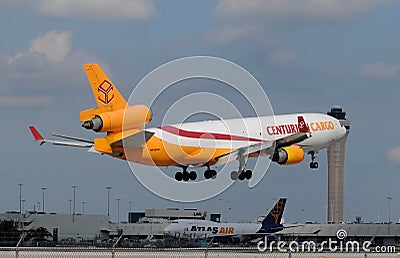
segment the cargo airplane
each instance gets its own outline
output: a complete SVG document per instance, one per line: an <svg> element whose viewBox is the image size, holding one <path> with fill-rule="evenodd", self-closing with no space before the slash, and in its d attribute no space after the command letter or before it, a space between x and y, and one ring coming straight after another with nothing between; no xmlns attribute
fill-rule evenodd
<svg viewBox="0 0 400 258"><path fill-rule="evenodd" d="M217 242L221 242L225 241L233 243L238 243L248 241L281 231L284 227L281 223L281 219L283 214L286 202L286 198L281 198L274 206L272 210L268 213L261 223L221 223L197 219L193 220L187 219L179 219L175 220L164 229L164 234L168 236L177 237L188 237L200 239L212 239Z"/></svg>
<svg viewBox="0 0 400 258"><path fill-rule="evenodd" d="M346 134L346 130L336 118L324 114L314 113L293 114L257 117L195 122L167 125L149 128L143 127L151 121L151 110L146 105L129 105L98 64L85 64L84 67L98 107L86 110L80 111L80 120L84 128L99 133L106 133L106 136L89 140L58 134L52 134L56 137L65 139L69 141L48 140L44 138L33 125L29 127L36 141L43 143L47 142L57 145L87 148L92 151L142 164L156 166L176 166L182 169L175 174L175 179L179 181L196 180L198 174L194 171L187 172L189 167L206 167L204 174L205 179L215 178L217 171L211 167L218 167L231 161L238 160L239 164L238 170L231 172L231 178L242 180L252 178L252 171L244 168L249 157L268 156L272 161L282 165L296 164L302 161L306 153L311 155L310 168L317 168L318 164L315 160L315 154L321 149L325 148L338 141Z"/></svg>

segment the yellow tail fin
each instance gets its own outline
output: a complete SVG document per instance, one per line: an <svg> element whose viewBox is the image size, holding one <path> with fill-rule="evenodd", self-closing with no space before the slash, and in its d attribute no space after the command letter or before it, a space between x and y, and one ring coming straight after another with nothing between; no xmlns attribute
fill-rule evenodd
<svg viewBox="0 0 400 258"><path fill-rule="evenodd" d="M98 64L84 64L84 66L87 76L92 88L93 93L97 103L98 107L109 107L113 110L116 110L126 108L127 103L120 93Z"/></svg>

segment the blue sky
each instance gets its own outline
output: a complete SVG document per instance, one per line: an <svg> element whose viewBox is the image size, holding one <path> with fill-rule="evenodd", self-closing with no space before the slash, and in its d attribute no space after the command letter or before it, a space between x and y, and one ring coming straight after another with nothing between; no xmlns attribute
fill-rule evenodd
<svg viewBox="0 0 400 258"><path fill-rule="evenodd" d="M254 189L248 189L247 184L236 184L219 196L199 203L181 204L169 202L150 193L134 178L125 162L72 149L44 146L40 148L32 140L26 126L33 123L45 134L56 132L90 138L95 134L82 130L79 121L79 111L95 105L82 65L93 62L100 63L126 98L143 76L163 63L186 56L209 55L228 59L247 69L263 86L277 114L299 112L327 112L332 105L340 104L353 124L347 144L345 186L345 220L350 221L359 214L367 221L387 218L387 195L392 197L392 218L397 221L400 215L400 191L398 187L400 162L400 141L397 136L400 123L398 118L400 87L400 39L399 20L400 2L387 0L335 0L203 1L163 1L117 0L113 1L37 0L33 1L0 1L1 38L0 43L0 131L2 146L1 157L0 210L18 210L18 183L24 183L23 196L26 208L30 209L41 200L41 187L46 185L46 210L61 213L69 213L69 201L72 197L72 185L77 185L77 206L79 212L82 201L86 201L85 209L87 213L106 214L106 186L112 185L112 218L116 219L116 198L121 198L121 219L124 219L131 200L135 211L156 207L165 208L169 206L196 207L219 212L220 198L224 199L224 209L231 208L229 216L231 220L253 219L272 206L273 199L282 196L289 197L285 216L287 221L301 221L308 220L325 221L327 196L326 151L319 153L320 168L317 172L308 170L308 158L299 165L287 167L272 165L263 181Z"/></svg>

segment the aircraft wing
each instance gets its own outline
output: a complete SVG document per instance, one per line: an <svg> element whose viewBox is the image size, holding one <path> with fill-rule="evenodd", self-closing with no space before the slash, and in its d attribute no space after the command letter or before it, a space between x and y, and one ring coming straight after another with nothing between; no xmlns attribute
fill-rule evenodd
<svg viewBox="0 0 400 258"><path fill-rule="evenodd" d="M297 132L297 133L281 138L275 141L275 147L276 149L289 146L300 142L312 136L311 135L309 132Z"/></svg>
<svg viewBox="0 0 400 258"><path fill-rule="evenodd" d="M253 240L259 238L270 235L278 234L283 230L287 228L299 227L301 225L292 225L290 226L285 226L277 228L274 228L277 230L274 232L270 232L260 233L262 232L254 233L249 233L231 234L215 236L207 236L204 238L208 238L213 239L210 241L214 241L218 242L223 241L229 239L233 237L238 237L241 241L242 242L248 242ZM321 231L319 230L321 229L310 232L310 234L317 234Z"/></svg>
<svg viewBox="0 0 400 258"><path fill-rule="evenodd" d="M215 164L217 167L224 164L234 160L238 160L242 157L247 157L253 154L263 155L272 155L275 151L277 149L289 146L303 141L311 136L309 128L304 121L304 117L300 116L298 118L298 123L299 131L293 134L277 139L273 141L266 141L242 147L216 157L217 162Z"/></svg>
<svg viewBox="0 0 400 258"><path fill-rule="evenodd" d="M253 144L239 148L227 153L221 155L215 158L217 161L214 165L218 167L218 166L222 165L231 161L237 160L241 157L246 157L252 154L257 153L273 154L273 153L275 149L275 142L273 141L268 141L270 142L265 142L254 144Z"/></svg>
<svg viewBox="0 0 400 258"><path fill-rule="evenodd" d="M142 148L143 144L147 142L154 134L154 132L152 132L143 130L125 137L122 139L115 142L111 143L111 147L130 148Z"/></svg>

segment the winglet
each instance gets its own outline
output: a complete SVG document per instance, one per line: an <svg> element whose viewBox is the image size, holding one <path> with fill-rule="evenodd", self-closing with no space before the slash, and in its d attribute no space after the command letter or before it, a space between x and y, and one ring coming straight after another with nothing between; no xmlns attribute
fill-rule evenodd
<svg viewBox="0 0 400 258"><path fill-rule="evenodd" d="M299 132L307 133L310 132L309 127L304 120L303 116L298 116L298 124Z"/></svg>
<svg viewBox="0 0 400 258"><path fill-rule="evenodd" d="M36 142L37 141L44 141L44 138L43 137L34 126L29 126L29 128Z"/></svg>

